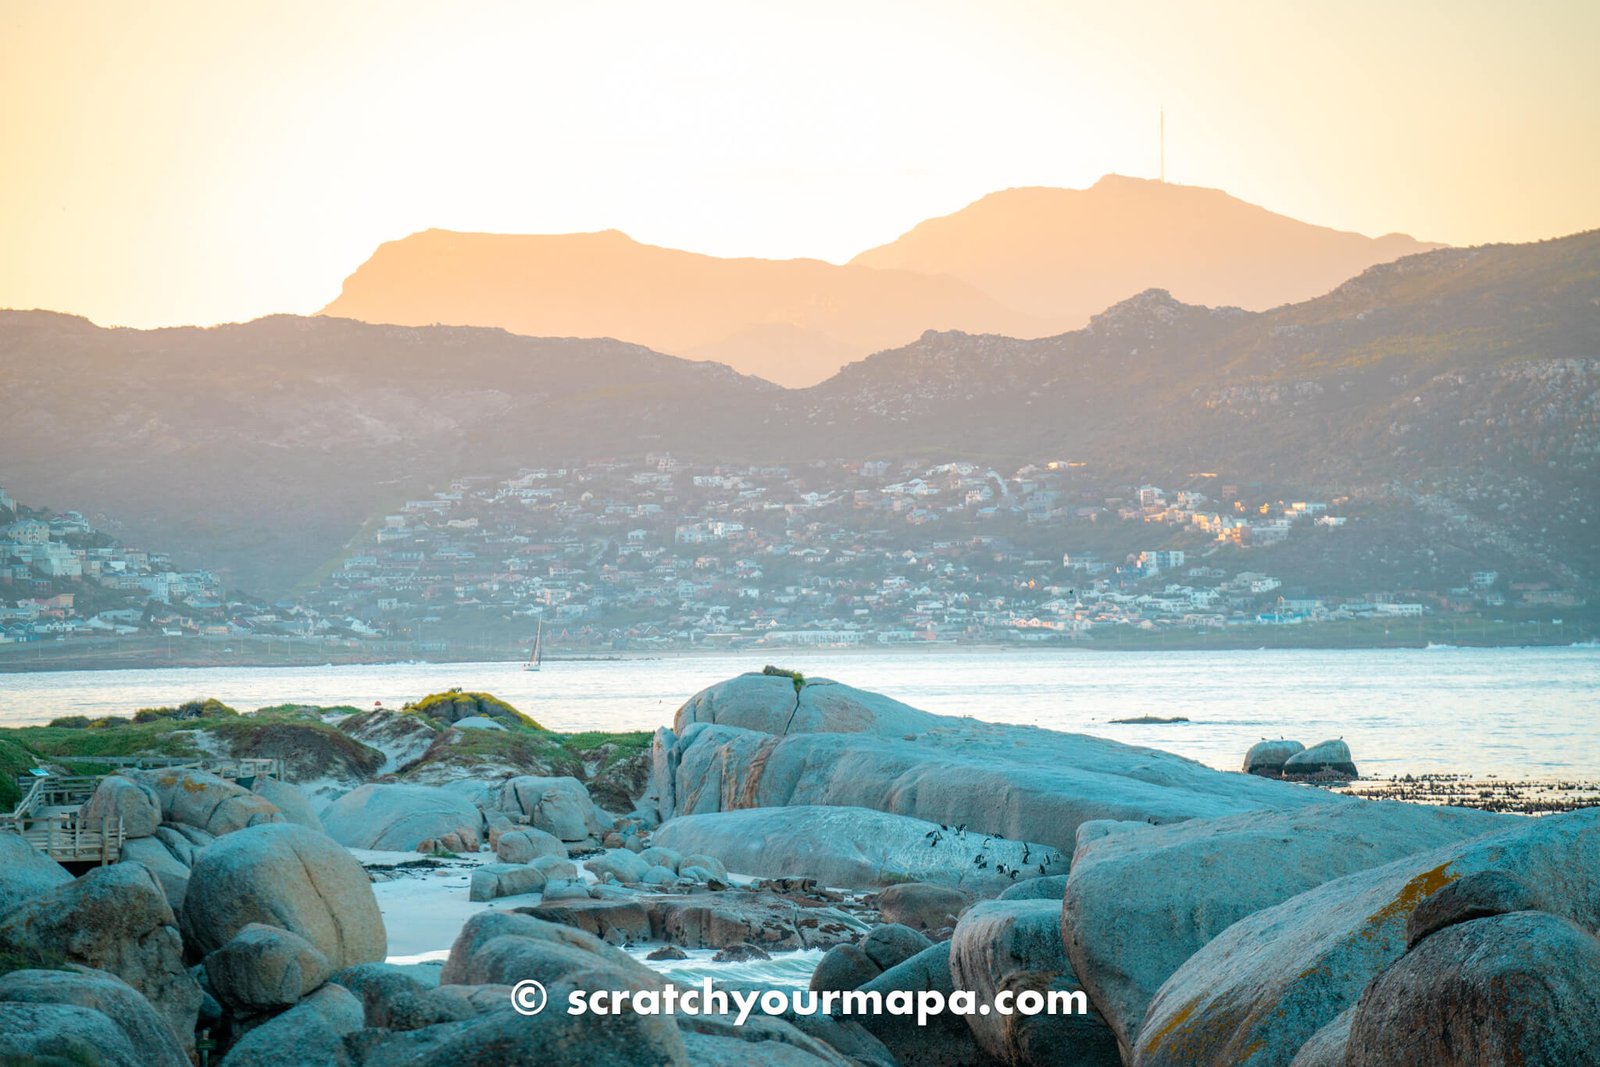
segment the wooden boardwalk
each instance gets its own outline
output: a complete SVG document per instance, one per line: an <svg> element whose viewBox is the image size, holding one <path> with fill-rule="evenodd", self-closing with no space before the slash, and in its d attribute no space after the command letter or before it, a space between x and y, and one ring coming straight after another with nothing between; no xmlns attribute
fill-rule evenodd
<svg viewBox="0 0 1600 1067"><path fill-rule="evenodd" d="M81 810L107 775L67 775L37 772L17 779L23 798L11 813L0 813L0 832L15 832L32 846L59 862L110 864L119 860L127 836L121 820L86 823ZM176 758L104 757L83 761L131 769L162 769L203 771L251 788L259 778L282 778L282 762L273 759L197 760Z"/></svg>

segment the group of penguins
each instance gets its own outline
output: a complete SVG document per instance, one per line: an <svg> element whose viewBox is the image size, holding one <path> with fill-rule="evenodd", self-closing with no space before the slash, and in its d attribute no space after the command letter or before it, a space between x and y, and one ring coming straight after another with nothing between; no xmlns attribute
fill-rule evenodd
<svg viewBox="0 0 1600 1067"><path fill-rule="evenodd" d="M993 865L996 873L1015 881L1023 871L1024 867L1040 856L1044 857L1037 864L1038 873L1042 876L1049 873L1049 866L1061 857L1045 849L1036 854L1027 842L1021 842L1021 860L1013 866L998 862ZM967 839L967 823L952 827L940 823L938 830L931 830L924 836L930 847L938 847L948 835L963 845ZM989 850L995 840L1005 841L1004 835L996 834L985 835L979 851L973 858L972 863L979 871L990 868Z"/></svg>

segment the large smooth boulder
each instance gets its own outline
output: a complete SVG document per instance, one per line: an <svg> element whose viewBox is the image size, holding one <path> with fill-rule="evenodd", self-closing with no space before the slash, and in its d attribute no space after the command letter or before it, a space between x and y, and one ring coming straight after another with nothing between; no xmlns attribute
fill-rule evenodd
<svg viewBox="0 0 1600 1067"><path fill-rule="evenodd" d="M0 1001L0 1063L10 1067L77 1067L82 1064L97 1067L145 1067L149 1063L112 1019L94 1009L71 1004L14 1003Z"/></svg>
<svg viewBox="0 0 1600 1067"><path fill-rule="evenodd" d="M692 696L676 713L673 727L680 735L693 723L721 724L777 735L820 732L865 733L898 736L917 733L943 725L943 718L881 695L822 678L806 680L797 692L794 678L784 675L753 672L714 685Z"/></svg>
<svg viewBox="0 0 1600 1067"><path fill-rule="evenodd" d="M127 771L128 778L153 790L160 803L162 820L197 828L215 837L255 825L284 822L283 814L266 799L235 783L204 771L175 769Z"/></svg>
<svg viewBox="0 0 1600 1067"><path fill-rule="evenodd" d="M153 786L119 775L111 775L102 779L80 810L79 824L96 830L104 826L114 831L119 824L129 839L145 838L154 834L163 819L161 803Z"/></svg>
<svg viewBox="0 0 1600 1067"><path fill-rule="evenodd" d="M662 980L656 972L588 932L522 914L490 910L475 914L463 927L440 974L440 984L511 984L535 976L548 987L560 977L582 973L611 975L618 981L630 980L647 988L660 988ZM627 988L600 984L591 988Z"/></svg>
<svg viewBox="0 0 1600 1067"><path fill-rule="evenodd" d="M191 1040L203 995L184 963L184 948L173 913L156 878L141 865L120 863L93 869L79 879L63 884L9 912L0 922L0 949L57 957L117 976L144 996L183 1042Z"/></svg>
<svg viewBox="0 0 1600 1067"><path fill-rule="evenodd" d="M1048 900L979 902L962 916L950 941L950 962L953 987L974 991L980 1003L992 1004L1003 989L1017 994L1027 988L1042 993L1082 993L1063 948L1058 904ZM1117 1067L1122 1062L1114 1035L1097 1011L1080 1014L1004 1015L997 1013L969 1016L967 1021L980 1046L993 1057L1008 1064L1046 1065L1060 1062L1060 1053L1068 1053L1075 1064Z"/></svg>
<svg viewBox="0 0 1600 1067"><path fill-rule="evenodd" d="M863 954L881 971L890 969L931 947L932 942L921 933L901 924L887 923L874 926L859 944Z"/></svg>
<svg viewBox="0 0 1600 1067"><path fill-rule="evenodd" d="M1485 870L1466 875L1424 898L1407 919L1406 942L1408 949L1438 930L1463 922L1511 912L1543 910L1543 893L1505 871Z"/></svg>
<svg viewBox="0 0 1600 1067"><path fill-rule="evenodd" d="M1299 1050L1291 1062L1290 1067L1347 1067L1346 1056L1350 1029L1355 1009L1352 1005L1315 1033Z"/></svg>
<svg viewBox="0 0 1600 1067"><path fill-rule="evenodd" d="M1304 751L1305 747L1301 742L1294 740L1268 740L1264 739L1251 746L1244 759L1242 769L1244 773L1273 777L1282 777L1285 762L1290 758Z"/></svg>
<svg viewBox="0 0 1600 1067"><path fill-rule="evenodd" d="M540 868L526 864L486 864L473 869L469 883L469 900L476 902L489 901L504 897L535 893L543 889L547 881L546 872Z"/></svg>
<svg viewBox="0 0 1600 1067"><path fill-rule="evenodd" d="M553 835L531 827L509 831L499 834L494 843L494 850L498 859L505 863L516 863L525 864L546 856L552 856L564 859L569 855L564 843Z"/></svg>
<svg viewBox="0 0 1600 1067"><path fill-rule="evenodd" d="M123 849L120 862L140 863L156 877L162 888L169 904L176 913L180 912L185 897L190 876L190 868L173 854L158 836L127 841Z"/></svg>
<svg viewBox="0 0 1600 1067"><path fill-rule="evenodd" d="M509 1009L509 990L500 991L506 1006L465 1020L441 1023L410 1031L366 1034L361 1067L550 1067L557 1064L580 1064L584 1067L634 1067L645 1064L662 1067L688 1067L692 1063L676 1022L665 1014L647 1015L629 1011L604 1015L591 1012L569 1016L564 1007L574 991L590 992L600 989L619 991L653 988L602 969L576 969L542 978L550 1006L537 1015L526 1016Z"/></svg>
<svg viewBox="0 0 1600 1067"><path fill-rule="evenodd" d="M596 806L580 781L571 777L544 777L524 775L509 779L500 786L497 806L504 811L521 813L534 828L550 834L563 842L577 842L599 838L614 825L614 819Z"/></svg>
<svg viewBox="0 0 1600 1067"><path fill-rule="evenodd" d="M809 989L816 991L856 989L882 973L883 969L870 959L860 947L850 942L830 948L819 961L811 976Z"/></svg>
<svg viewBox="0 0 1600 1067"><path fill-rule="evenodd" d="M934 1015L923 1026L915 1016L868 1012L843 1018L857 1023L884 1045L900 1067L984 1067L997 1062L980 1048L965 1018L949 1011ZM934 990L948 998L956 989L950 974L950 942L941 942L882 973L859 987L862 992L876 992L885 997L896 991Z"/></svg>
<svg viewBox="0 0 1600 1067"><path fill-rule="evenodd" d="M208 954L203 961L208 986L221 1003L239 1013L248 1014L281 1010L293 1005L326 982L333 970L327 958L309 941L287 930L261 924L249 924L222 947Z"/></svg>
<svg viewBox="0 0 1600 1067"><path fill-rule="evenodd" d="M1077 825L1094 819L1119 819L1161 823L1222 816L1254 810L1286 810L1329 802L1328 794L1254 776L1222 773L1183 758L1103 739L1026 727L950 719L910 740L866 734L806 733L783 737L722 725L695 723L669 742L659 735L651 792L662 818L741 809L814 805L867 808L954 827L966 825L967 832L1046 844L1066 856L1074 846ZM1059 865L1042 873L1062 873Z"/></svg>
<svg viewBox="0 0 1600 1067"><path fill-rule="evenodd" d="M1149 1002L1161 985L1193 954L1234 922L1334 879L1434 847L1522 823L1518 817L1471 810L1338 798L1334 802L1296 811L1261 813L1160 826L1092 824L1083 829L1059 910L1067 951L1077 975L1124 1045L1131 1048Z"/></svg>
<svg viewBox="0 0 1600 1067"><path fill-rule="evenodd" d="M662 941L690 948L728 948L749 944L768 949L826 948L854 939L868 930L866 925L846 912L827 906L806 906L794 899L770 893L722 892L694 892L690 893L636 894L620 899L551 900L549 893L539 906L521 910L539 918L587 932L599 939L617 942Z"/></svg>
<svg viewBox="0 0 1600 1067"><path fill-rule="evenodd" d="M605 853L585 858L584 864L588 871L601 881L612 879L621 883L640 883L652 866L638 854L626 849L609 849Z"/></svg>
<svg viewBox="0 0 1600 1067"><path fill-rule="evenodd" d="M385 958L387 943L385 929L367 874L350 853L328 837L294 823L252 827L219 839L201 853L193 869L182 915L185 938L193 951L204 954L220 948L252 922L293 931L317 947L336 969Z"/></svg>
<svg viewBox="0 0 1600 1067"><path fill-rule="evenodd" d="M932 942L922 934L906 926L891 923L874 926L859 943L838 944L826 952L814 970L809 985L812 990L843 990L854 989L932 946Z"/></svg>
<svg viewBox="0 0 1600 1067"><path fill-rule="evenodd" d="M1286 758L1281 771L1285 777L1300 777L1329 774L1356 778L1358 772L1348 745L1342 740L1331 740L1322 742Z"/></svg>
<svg viewBox="0 0 1600 1067"><path fill-rule="evenodd" d="M82 1062L128 1063L129 1067L187 1067L189 1060L167 1021L131 986L107 972L84 968L75 971L19 970L0 976L0 1063L29 1054L52 1054L70 1063L79 1038L93 1044L97 1036L106 1042L95 1050L97 1057ZM34 1013L18 1007L23 1006L69 1006L80 1011ZM112 1025L115 1035L80 1012L99 1014ZM65 1030L49 1028L53 1025L68 1024ZM132 1060L120 1058L130 1052Z"/></svg>
<svg viewBox="0 0 1600 1067"><path fill-rule="evenodd" d="M757 1013L750 1016L741 1026L733 1015L683 1015L678 1018L679 1028L691 1063L698 1067L856 1067L855 1063L822 1041L806 1034L786 1020Z"/></svg>
<svg viewBox="0 0 1600 1067"><path fill-rule="evenodd" d="M1405 952L1408 919L1421 902L1450 884L1480 871L1501 871L1539 889L1544 908L1587 931L1600 929L1600 808L1513 823L1509 829L1430 850L1332 881L1234 923L1190 957L1165 983L1150 1002L1134 1045L1133 1062L1146 1066L1286 1063L1320 1030L1355 1002L1369 983ZM1455 928L1451 926L1424 939L1419 947Z"/></svg>
<svg viewBox="0 0 1600 1067"><path fill-rule="evenodd" d="M344 795L323 811L321 817L326 834L348 848L394 851L414 851L424 842L437 841L454 835L474 851L479 845L483 814L470 800L458 793L435 786L368 783Z"/></svg>
<svg viewBox="0 0 1600 1067"><path fill-rule="evenodd" d="M215 836L195 828L183 824L171 823L159 827L154 836L172 855L176 859L187 867L191 867L201 851L215 840Z"/></svg>
<svg viewBox="0 0 1600 1067"><path fill-rule="evenodd" d="M44 853L34 848L19 834L0 832L0 916L29 901L73 880L71 873Z"/></svg>
<svg viewBox="0 0 1600 1067"><path fill-rule="evenodd" d="M345 1067L352 1062L345 1045L344 1037L361 1029L365 1023L362 1002L347 990L335 984L327 984L296 1005L248 1032L221 1061L223 1067L297 1067L304 1064L315 1064L319 1067Z"/></svg>
<svg viewBox="0 0 1600 1067"><path fill-rule="evenodd" d="M1067 874L1044 876L1018 882L1007 889L999 896L1000 900L1024 900L1047 899L1059 902L1063 897L1068 876Z"/></svg>
<svg viewBox="0 0 1600 1067"><path fill-rule="evenodd" d="M1537 911L1520 911L1458 923L1428 936L1365 989L1355 1010L1346 1047L1347 1067L1408 1067L1413 1064L1449 1063L1457 1067L1497 1067L1504 1064L1547 1067L1594 1062L1600 1052L1600 940L1568 919Z"/></svg>
<svg viewBox="0 0 1600 1067"><path fill-rule="evenodd" d="M429 995L437 986L431 986L418 978L411 968L384 963L367 963L335 972L330 980L345 988L362 1001L366 1026L390 1030L412 1030L437 1023L465 1017L455 1013L442 1013Z"/></svg>
<svg viewBox="0 0 1600 1067"><path fill-rule="evenodd" d="M757 877L809 877L831 887L874 888L910 881L948 885L982 896L995 896L1021 879L1040 877L1040 866L1065 871L1068 857L1045 845L993 838L977 832L958 833L937 823L867 808L805 805L773 808L754 808L677 817L663 824L654 834L653 843L684 853L707 853L718 857L729 869Z"/></svg>
<svg viewBox="0 0 1600 1067"><path fill-rule="evenodd" d="M954 926L958 917L971 902L971 896L959 890L947 886L913 882L890 886L878 895L877 906L886 922L904 925L914 930L935 931Z"/></svg>
<svg viewBox="0 0 1600 1067"><path fill-rule="evenodd" d="M286 821L305 826L320 832L325 832L325 828L307 796L295 785L277 779L262 777L255 782L254 791L278 808Z"/></svg>

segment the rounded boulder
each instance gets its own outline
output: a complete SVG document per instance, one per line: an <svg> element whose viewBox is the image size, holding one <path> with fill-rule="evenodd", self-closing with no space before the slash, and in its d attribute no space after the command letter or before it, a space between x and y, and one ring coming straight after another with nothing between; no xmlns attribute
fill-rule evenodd
<svg viewBox="0 0 1600 1067"><path fill-rule="evenodd" d="M333 969L325 955L303 937L286 930L262 924L251 924L246 926L225 945L205 957L204 966L208 983L220 1001L237 1012L252 1013L280 1010L293 1005L327 981Z"/></svg>
<svg viewBox="0 0 1600 1067"><path fill-rule="evenodd" d="M401 784L365 784L339 798L321 814L326 833L347 848L411 852L427 841L439 841L453 836L473 851L477 848L483 817L476 805L459 793L433 786Z"/></svg>
<svg viewBox="0 0 1600 1067"><path fill-rule="evenodd" d="M1600 1034L1600 940L1567 919L1546 913L1526 911L1493 916L1450 926L1426 938L1367 987L1356 1007L1345 1052L1347 1067L1394 1067L1423 1063L1448 1063L1463 1067L1486 1067L1503 1064L1543 1067L1593 1062Z"/></svg>
<svg viewBox="0 0 1600 1067"><path fill-rule="evenodd" d="M1333 774L1351 777L1359 775L1348 745L1342 740L1327 740L1289 757L1283 763L1283 776L1288 777L1300 777L1324 774Z"/></svg>
<svg viewBox="0 0 1600 1067"><path fill-rule="evenodd" d="M286 823L252 827L221 838L201 852L193 868L182 914L182 930L191 949L205 954L221 948L252 922L289 930L314 945L336 969L384 959L387 946L385 929L367 874L356 860L334 840L305 827Z"/></svg>
<svg viewBox="0 0 1600 1067"><path fill-rule="evenodd" d="M161 802L152 786L118 775L104 777L80 810L79 825L97 829L104 826L114 829L119 823L128 838L135 839L152 836L162 821Z"/></svg>
<svg viewBox="0 0 1600 1067"><path fill-rule="evenodd" d="M1305 751L1305 746L1299 741L1278 739L1280 740L1263 740L1251 746L1245 757L1242 769L1244 773L1271 777L1281 777L1285 763L1291 758Z"/></svg>

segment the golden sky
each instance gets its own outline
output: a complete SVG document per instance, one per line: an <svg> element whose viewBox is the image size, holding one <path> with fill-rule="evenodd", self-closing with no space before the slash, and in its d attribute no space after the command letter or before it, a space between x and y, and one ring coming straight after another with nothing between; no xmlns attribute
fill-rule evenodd
<svg viewBox="0 0 1600 1067"><path fill-rule="evenodd" d="M1453 243L1538 239L1600 226L1600 3L1455 0L1044 2L1040 0L730 0L726 2L544 0L0 0L0 306L54 308L125 326L208 323L320 308L378 243L431 227L502 232L562 232L618 228L643 241L722 255L843 259L991 191L1018 185L1088 186L1106 172L1155 176L1158 108L1166 107L1168 180L1216 187L1299 219L1375 235L1396 230Z"/></svg>

